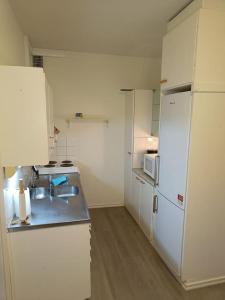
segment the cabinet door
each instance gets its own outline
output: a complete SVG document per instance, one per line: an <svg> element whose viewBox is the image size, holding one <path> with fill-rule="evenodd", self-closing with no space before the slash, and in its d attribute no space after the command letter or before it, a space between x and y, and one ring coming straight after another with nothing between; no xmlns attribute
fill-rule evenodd
<svg viewBox="0 0 225 300"><path fill-rule="evenodd" d="M194 61L195 59L196 45L197 29L198 13L195 13L180 24L167 33L163 40L162 70L162 74L161 79L165 81L162 86L163 89L167 89L170 88L184 85L191 84L193 80Z"/></svg>
<svg viewBox="0 0 225 300"><path fill-rule="evenodd" d="M151 240L152 236L152 213L153 207L152 209L153 193L153 186L150 184L142 180L141 181L141 188L140 207L140 225L142 229L147 237L147 238Z"/></svg>
<svg viewBox="0 0 225 300"><path fill-rule="evenodd" d="M133 152L133 143L134 127L133 129L134 123L134 91L130 91L132 92L127 92L125 98L125 155L128 154L132 154Z"/></svg>
<svg viewBox="0 0 225 300"><path fill-rule="evenodd" d="M47 110L48 128L48 133L50 138L53 137L54 139L54 125L53 108L53 95L52 90L50 86L46 80L46 100Z"/></svg>
<svg viewBox="0 0 225 300"><path fill-rule="evenodd" d="M90 270L90 229L89 224L79 224L75 225L56 227L34 230L28 230L9 234L10 244L12 251L13 276L15 300L38 300L42 299L49 300L80 300L89 299L91 295Z"/></svg>
<svg viewBox="0 0 225 300"><path fill-rule="evenodd" d="M125 157L125 161L124 180L124 197L125 205L130 212L131 212L132 208L132 155L127 154Z"/></svg>
<svg viewBox="0 0 225 300"><path fill-rule="evenodd" d="M125 105L125 150L124 157L125 161L124 182L124 195L125 205L127 208L131 213L132 207L132 174L133 146L133 123L134 103L134 99L133 92L128 92L127 94L126 92Z"/></svg>
<svg viewBox="0 0 225 300"><path fill-rule="evenodd" d="M48 130L49 148L50 154L53 149L54 149L55 145L54 127L54 123L53 108L53 95L52 90L46 79L46 100L47 116Z"/></svg>
<svg viewBox="0 0 225 300"><path fill-rule="evenodd" d="M141 185L141 180L134 172L132 175L132 204L131 213L138 224L139 224L140 216L140 203Z"/></svg>
<svg viewBox="0 0 225 300"><path fill-rule="evenodd" d="M35 164L40 165L48 163L48 139L47 126L46 103L45 78L43 70L39 68L4 66L0 66L0 100L1 104L0 115L0 137L1 141L0 150L0 165L5 166L30 166Z"/></svg>
<svg viewBox="0 0 225 300"><path fill-rule="evenodd" d="M184 211L179 208L160 194L161 193L157 193L157 205L153 207L158 207L154 214L153 233L153 245L169 267L176 275L180 275L181 261L182 247L183 233L183 229Z"/></svg>
<svg viewBox="0 0 225 300"><path fill-rule="evenodd" d="M152 111L152 106L153 92L150 90L135 90L134 113L134 137L139 138L145 138L150 136L151 135L151 131Z"/></svg>

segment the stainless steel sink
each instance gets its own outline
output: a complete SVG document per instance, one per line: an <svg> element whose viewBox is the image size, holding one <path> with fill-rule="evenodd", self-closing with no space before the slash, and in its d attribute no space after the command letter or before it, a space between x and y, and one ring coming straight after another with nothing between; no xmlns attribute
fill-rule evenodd
<svg viewBox="0 0 225 300"><path fill-rule="evenodd" d="M60 186L53 187L49 188L43 187L32 188L30 193L32 199L40 200L48 197L67 198L76 196L79 192L79 188L75 186L69 185L62 185Z"/></svg>
<svg viewBox="0 0 225 300"><path fill-rule="evenodd" d="M38 187L36 188L32 188L31 191L31 198L39 200L43 199L47 197L49 197L50 193L50 189L48 188L42 187Z"/></svg>
<svg viewBox="0 0 225 300"><path fill-rule="evenodd" d="M78 187L69 185L66 185L62 186L58 186L53 188L53 196L56 197L60 197L64 198L76 196L79 192L79 191Z"/></svg>

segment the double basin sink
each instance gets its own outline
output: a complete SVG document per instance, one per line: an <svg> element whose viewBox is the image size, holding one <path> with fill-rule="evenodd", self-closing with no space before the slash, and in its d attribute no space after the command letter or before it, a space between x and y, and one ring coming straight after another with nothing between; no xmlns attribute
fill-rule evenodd
<svg viewBox="0 0 225 300"><path fill-rule="evenodd" d="M79 188L75 186L71 185L62 185L64 186L48 187L42 187L32 188L31 191L31 198L34 199L39 200L44 199L49 197L66 198L72 197L76 196L79 192Z"/></svg>

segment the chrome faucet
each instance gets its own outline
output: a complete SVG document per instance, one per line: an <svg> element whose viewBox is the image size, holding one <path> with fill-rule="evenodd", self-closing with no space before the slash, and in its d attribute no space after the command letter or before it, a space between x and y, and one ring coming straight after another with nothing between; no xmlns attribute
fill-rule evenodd
<svg viewBox="0 0 225 300"><path fill-rule="evenodd" d="M36 184L35 183L38 178L39 180L39 172L37 168L35 167L37 166L32 166L32 176L31 183L31 187L34 188L36 187Z"/></svg>
<svg viewBox="0 0 225 300"><path fill-rule="evenodd" d="M53 188L52 179L52 175L50 174L48 175L49 185L49 189L50 199L52 199L52 190L53 192L52 186Z"/></svg>

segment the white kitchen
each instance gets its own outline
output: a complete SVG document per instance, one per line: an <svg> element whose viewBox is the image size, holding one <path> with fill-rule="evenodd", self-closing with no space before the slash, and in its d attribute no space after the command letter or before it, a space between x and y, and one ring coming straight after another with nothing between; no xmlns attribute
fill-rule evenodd
<svg viewBox="0 0 225 300"><path fill-rule="evenodd" d="M64 1L0 0L0 181L0 300L156 300L225 300L225 62L225 0L150 0L134 1L68 0Z"/></svg>

